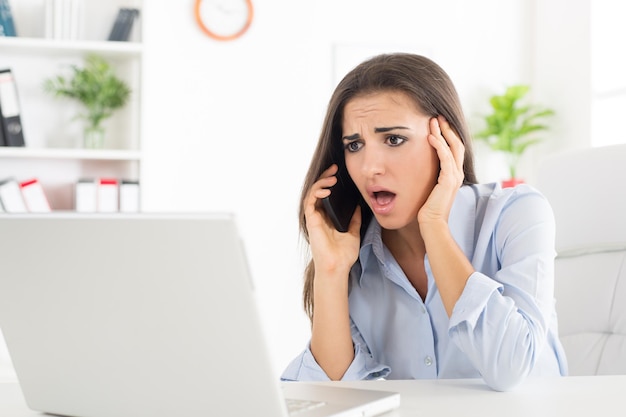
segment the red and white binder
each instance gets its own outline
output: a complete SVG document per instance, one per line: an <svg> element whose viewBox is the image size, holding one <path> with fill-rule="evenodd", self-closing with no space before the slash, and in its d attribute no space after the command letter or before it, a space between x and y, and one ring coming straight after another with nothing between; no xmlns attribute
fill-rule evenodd
<svg viewBox="0 0 626 417"><path fill-rule="evenodd" d="M21 192L19 183L17 182L15 178L11 177L0 181L0 201L3 207L3 210L9 213L23 213L28 211L28 210Z"/></svg>
<svg viewBox="0 0 626 417"><path fill-rule="evenodd" d="M51 208L42 186L38 179L35 178L20 182L21 193L25 204L29 212L50 212Z"/></svg>
<svg viewBox="0 0 626 417"><path fill-rule="evenodd" d="M100 178L98 181L98 191L97 202L98 212L119 212L119 189L118 180L114 178Z"/></svg>

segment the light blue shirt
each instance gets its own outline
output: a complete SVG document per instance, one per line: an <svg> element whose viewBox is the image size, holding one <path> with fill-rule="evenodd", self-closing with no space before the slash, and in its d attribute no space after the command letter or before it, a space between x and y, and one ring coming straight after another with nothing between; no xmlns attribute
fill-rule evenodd
<svg viewBox="0 0 626 417"><path fill-rule="evenodd" d="M428 281L428 292L424 303L382 241L380 225L373 219L361 245L359 260L351 270L349 304L355 355L353 362L343 376L343 380L387 379L482 378L494 390L508 390L530 375L567 375L567 361L559 340L554 295L555 224L552 210L548 202L538 191L527 185L503 189L497 184L462 186L458 193L449 217L449 227L455 240L475 268L454 308L451 318L446 313L426 255L425 264ZM317 363L308 347L289 364L282 376L282 380L329 380L327 376Z"/></svg>

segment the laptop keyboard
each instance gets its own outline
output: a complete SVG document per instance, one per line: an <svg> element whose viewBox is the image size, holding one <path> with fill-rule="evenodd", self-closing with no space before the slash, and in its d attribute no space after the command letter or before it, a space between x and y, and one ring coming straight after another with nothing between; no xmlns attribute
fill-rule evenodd
<svg viewBox="0 0 626 417"><path fill-rule="evenodd" d="M289 415L292 416L296 415L302 412L311 410L325 405L325 402L321 401L316 401L296 399L285 399Z"/></svg>

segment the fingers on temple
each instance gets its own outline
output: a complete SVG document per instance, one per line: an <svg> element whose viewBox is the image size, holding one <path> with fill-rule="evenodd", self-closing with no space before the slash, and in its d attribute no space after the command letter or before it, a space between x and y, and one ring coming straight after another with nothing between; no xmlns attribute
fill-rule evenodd
<svg viewBox="0 0 626 417"><path fill-rule="evenodd" d="M457 134L452 128L449 123L444 117L440 115L437 119L440 128L443 136L451 151L459 169L462 169L465 150L465 146Z"/></svg>

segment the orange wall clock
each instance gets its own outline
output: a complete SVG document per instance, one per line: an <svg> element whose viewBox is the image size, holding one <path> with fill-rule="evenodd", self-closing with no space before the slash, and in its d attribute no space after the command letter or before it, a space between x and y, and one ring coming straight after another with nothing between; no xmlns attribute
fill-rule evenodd
<svg viewBox="0 0 626 417"><path fill-rule="evenodd" d="M248 29L252 22L254 15L252 0L195 0L194 12L196 21L201 30L208 36L216 40L223 41L227 41L240 38Z"/></svg>

